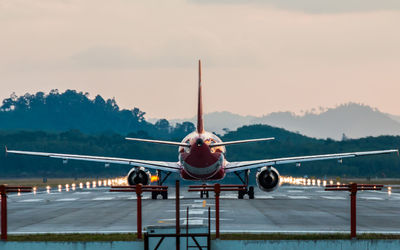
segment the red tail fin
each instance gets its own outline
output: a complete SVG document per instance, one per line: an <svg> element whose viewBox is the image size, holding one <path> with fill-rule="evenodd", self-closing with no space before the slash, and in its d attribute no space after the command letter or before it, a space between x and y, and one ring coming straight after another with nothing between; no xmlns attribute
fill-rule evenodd
<svg viewBox="0 0 400 250"><path fill-rule="evenodd" d="M197 131L198 133L202 133L204 132L203 121L203 114L202 99L202 95L201 78L201 62L199 59L199 77L198 94L198 106L197 123Z"/></svg>

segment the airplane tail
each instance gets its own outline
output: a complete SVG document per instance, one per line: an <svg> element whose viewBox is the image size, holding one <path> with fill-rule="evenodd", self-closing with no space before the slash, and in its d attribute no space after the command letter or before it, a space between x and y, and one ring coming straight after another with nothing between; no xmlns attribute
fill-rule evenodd
<svg viewBox="0 0 400 250"><path fill-rule="evenodd" d="M199 60L199 74L198 93L198 104L197 123L197 132L200 134L204 132L203 117L203 112L202 99L202 95L201 76L201 61Z"/></svg>

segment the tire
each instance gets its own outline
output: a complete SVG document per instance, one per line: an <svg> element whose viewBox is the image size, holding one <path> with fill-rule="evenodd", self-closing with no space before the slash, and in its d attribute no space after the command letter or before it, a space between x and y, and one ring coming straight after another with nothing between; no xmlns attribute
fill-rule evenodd
<svg viewBox="0 0 400 250"><path fill-rule="evenodd" d="M201 190L200 194L200 198L203 198L203 192Z"/></svg>
<svg viewBox="0 0 400 250"><path fill-rule="evenodd" d="M207 190L206 194L206 198L209 198L209 192Z"/></svg>
<svg viewBox="0 0 400 250"><path fill-rule="evenodd" d="M238 191L238 199L243 199L244 197L244 192L242 191Z"/></svg>
<svg viewBox="0 0 400 250"><path fill-rule="evenodd" d="M158 193L153 191L152 194L152 199L154 200L158 199L157 198Z"/></svg>
<svg viewBox="0 0 400 250"><path fill-rule="evenodd" d="M162 193L162 197L164 200L168 199L168 193L169 192L165 191L163 192Z"/></svg>
<svg viewBox="0 0 400 250"><path fill-rule="evenodd" d="M248 192L249 199L254 199L254 187L252 186L250 186Z"/></svg>

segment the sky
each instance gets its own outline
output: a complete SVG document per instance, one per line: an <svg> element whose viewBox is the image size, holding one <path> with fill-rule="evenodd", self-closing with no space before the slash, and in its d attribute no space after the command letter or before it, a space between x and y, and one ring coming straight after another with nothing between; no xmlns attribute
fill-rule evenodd
<svg viewBox="0 0 400 250"><path fill-rule="evenodd" d="M197 71L197 60L202 59L203 68L204 112L227 111L244 115L261 115L279 111L291 111L297 113L319 107L333 107L342 103L353 102L366 104L388 113L400 115L400 1L396 0L220 0L148 0L144 1L126 0L0 0L0 100L14 92L18 95L40 91L75 89L79 91L89 92L91 97L99 94L106 98L114 97L121 108L139 108L147 113L146 117L169 118L167 119L192 117L196 111Z"/></svg>

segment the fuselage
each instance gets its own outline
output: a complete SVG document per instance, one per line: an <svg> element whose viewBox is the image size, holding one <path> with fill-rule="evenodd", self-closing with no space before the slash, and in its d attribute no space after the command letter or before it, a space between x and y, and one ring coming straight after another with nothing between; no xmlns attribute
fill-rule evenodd
<svg viewBox="0 0 400 250"><path fill-rule="evenodd" d="M205 131L201 133L195 131L186 136L182 141L182 143L190 144L190 147L179 147L179 163L181 167L181 178L189 180L218 180L224 178L225 174L225 164L226 166L225 154L226 150L224 146L210 147L211 144L222 142L220 138L213 134Z"/></svg>

